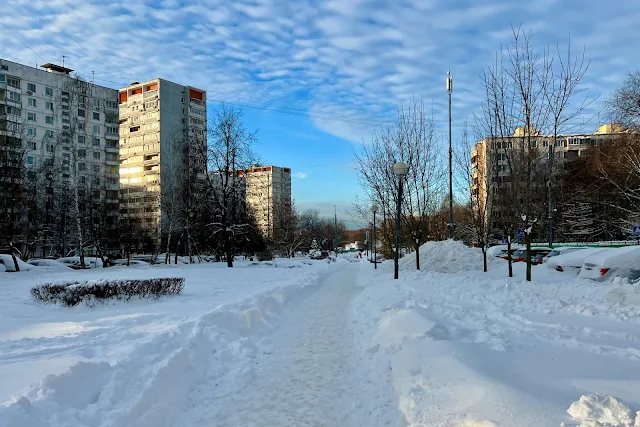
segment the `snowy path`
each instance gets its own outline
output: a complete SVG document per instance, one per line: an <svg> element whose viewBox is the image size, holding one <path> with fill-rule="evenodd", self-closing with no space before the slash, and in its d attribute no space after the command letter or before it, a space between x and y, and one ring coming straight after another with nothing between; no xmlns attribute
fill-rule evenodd
<svg viewBox="0 0 640 427"><path fill-rule="evenodd" d="M310 293L300 304L281 316L281 325L269 336L263 338L259 346L262 350L251 367L238 372L233 372L214 384L205 381L192 391L189 400L192 406L175 425L204 426L326 426L330 426L394 425L391 421L397 413L389 397L382 393L371 392L377 385L362 368L361 359L366 357L355 344L350 308L358 289L355 285L357 265L351 265L327 277L314 293Z"/></svg>

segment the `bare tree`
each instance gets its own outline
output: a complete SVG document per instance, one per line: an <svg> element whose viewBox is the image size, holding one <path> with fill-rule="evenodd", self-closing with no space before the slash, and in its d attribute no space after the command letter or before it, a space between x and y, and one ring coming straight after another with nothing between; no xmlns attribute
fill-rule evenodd
<svg viewBox="0 0 640 427"><path fill-rule="evenodd" d="M209 126L209 147L200 147L200 157L208 166L205 175L205 184L212 207L213 220L204 226L210 231L210 236L215 238L219 243L219 251L224 254L228 267L233 267L233 257L240 242L249 235L251 226L245 204L245 195L244 176L239 172L249 168L255 159L252 147L257 139L256 134L246 130L243 123L241 110L223 105L214 111Z"/></svg>
<svg viewBox="0 0 640 427"><path fill-rule="evenodd" d="M627 78L623 83L621 87L614 92L614 94L607 99L606 104L609 115L613 122L621 123L628 129L636 131L640 130L640 70L629 73Z"/></svg>
<svg viewBox="0 0 640 427"><path fill-rule="evenodd" d="M408 106L399 109L396 122L383 127L375 133L371 144L362 144L360 152L354 155L362 186L366 192L369 201L378 205L382 214L379 237L388 249L393 248L393 236L395 231L390 225L389 220L395 217L395 209L398 200L397 179L393 172L393 164L398 161L403 161L410 167L405 184L405 195L402 201L402 222L411 239L411 245L416 253L416 268L420 269L419 249L429 234L429 218L437 209L439 197L442 192L442 173L437 157L438 150L432 121L426 115L423 102L413 99Z"/></svg>

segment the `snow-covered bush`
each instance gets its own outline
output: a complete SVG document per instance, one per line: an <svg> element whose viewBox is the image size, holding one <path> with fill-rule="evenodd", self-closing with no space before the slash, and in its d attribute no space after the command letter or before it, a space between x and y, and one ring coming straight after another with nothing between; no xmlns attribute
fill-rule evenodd
<svg viewBox="0 0 640 427"><path fill-rule="evenodd" d="M132 279L76 281L66 282L61 281L39 285L31 289L31 296L36 300L48 303L60 303L66 306L74 306L85 301L89 305L96 301L104 301L109 299L128 300L132 297L137 296L142 298L157 299L163 296L181 293L184 287L184 278L154 278L150 279Z"/></svg>

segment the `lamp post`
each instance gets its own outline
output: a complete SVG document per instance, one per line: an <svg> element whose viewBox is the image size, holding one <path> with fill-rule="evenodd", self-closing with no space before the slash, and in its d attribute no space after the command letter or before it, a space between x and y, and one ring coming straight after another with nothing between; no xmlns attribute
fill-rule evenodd
<svg viewBox="0 0 640 427"><path fill-rule="evenodd" d="M452 104L451 100L452 94L452 77L449 70L447 73L447 81L446 86L448 94L449 106L449 235L450 239L454 239L454 230L455 226L453 216L453 202L452 179L452 116Z"/></svg>
<svg viewBox="0 0 640 427"><path fill-rule="evenodd" d="M373 231L372 229L373 234L372 239L373 251L373 255L374 269L377 269L377 250L376 229L376 221L377 205L374 204L371 209L371 210L373 214Z"/></svg>
<svg viewBox="0 0 640 427"><path fill-rule="evenodd" d="M400 240L400 235L401 229L400 224L401 210L403 183L404 178L407 174L409 169L408 165L402 162L397 162L393 167L393 171L398 179L398 196L397 203L396 226L396 244L394 262L394 279L398 279L399 268L398 261L399 263Z"/></svg>

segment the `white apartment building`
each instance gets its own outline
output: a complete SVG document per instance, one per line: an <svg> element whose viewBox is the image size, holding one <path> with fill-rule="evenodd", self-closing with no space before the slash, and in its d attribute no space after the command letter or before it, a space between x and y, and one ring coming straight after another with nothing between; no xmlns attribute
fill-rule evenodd
<svg viewBox="0 0 640 427"><path fill-rule="evenodd" d="M162 220L167 214L160 191L175 191L177 182L191 173L205 172L205 166L194 152L194 148L198 143L206 145L206 91L189 86L185 86L162 79L156 79L144 82L135 82L119 91L120 123L120 193L122 223L134 223L140 225L153 234L158 242L162 235Z"/></svg>
<svg viewBox="0 0 640 427"><path fill-rule="evenodd" d="M246 188L246 202L247 208L251 210L255 217L259 228L265 237L270 238L273 236L274 226L277 222L277 217L284 207L291 204L291 169L282 167L272 166L253 166L246 170L239 172L240 176L244 175Z"/></svg>
<svg viewBox="0 0 640 427"><path fill-rule="evenodd" d="M0 59L0 115L3 119L3 135L27 145L26 160L27 167L35 171L48 166L52 174L47 180L48 186L54 182L68 190L76 185L84 207L85 202L100 202L102 207L108 209L109 222L117 225L119 184L118 177L119 152L118 141L118 91L94 84L72 75L73 69L53 64L43 64L40 69ZM51 198L60 197L52 189Z"/></svg>

